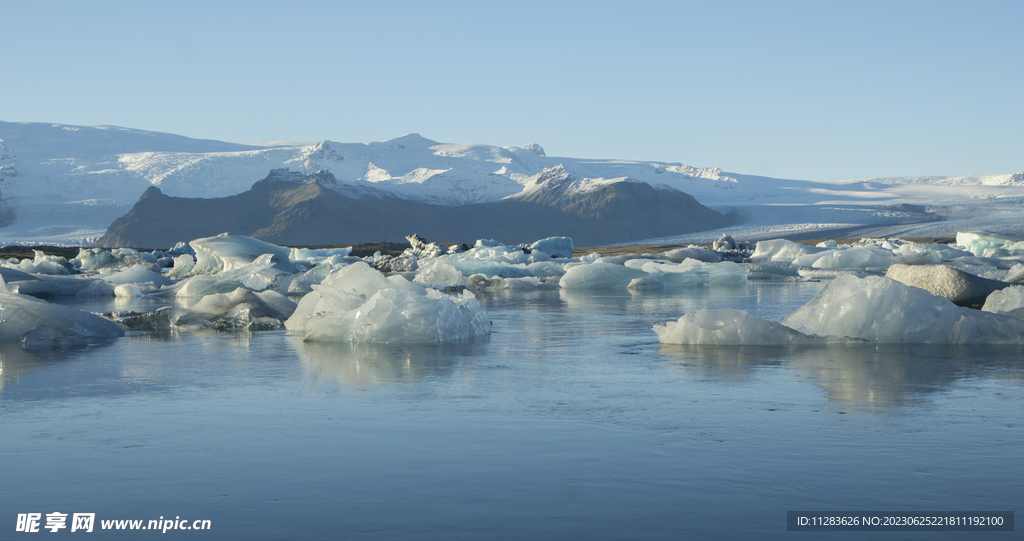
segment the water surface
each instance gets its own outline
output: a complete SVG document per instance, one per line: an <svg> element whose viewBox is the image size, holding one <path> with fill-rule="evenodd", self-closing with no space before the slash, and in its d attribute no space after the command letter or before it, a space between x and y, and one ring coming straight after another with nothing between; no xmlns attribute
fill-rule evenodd
<svg viewBox="0 0 1024 541"><path fill-rule="evenodd" d="M495 327L492 336L471 343L439 346L368 346L308 344L285 332L176 334L164 337L134 334L100 347L39 353L3 346L0 394L0 527L12 532L18 512L96 512L97 518L154 519L163 516L213 520L211 532L171 531L178 538L314 539L552 539L865 538L865 533L786 533L786 510L1022 510L1024 469L1019 466L1024 410L1022 347L872 346L781 348L662 346L650 327L701 307L734 307L777 320L819 292L822 284L753 283L742 287L700 288L675 294L536 292L481 296ZM949 532L927 539L1012 538L1015 534ZM93 532L91 538L147 538L156 532ZM898 533L868 534L885 540L908 537ZM112 301L88 309L110 309Z"/></svg>

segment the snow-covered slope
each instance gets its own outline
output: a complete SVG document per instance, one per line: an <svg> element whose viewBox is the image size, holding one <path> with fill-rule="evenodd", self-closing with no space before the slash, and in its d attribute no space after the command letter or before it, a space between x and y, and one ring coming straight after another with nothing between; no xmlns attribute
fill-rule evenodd
<svg viewBox="0 0 1024 541"><path fill-rule="evenodd" d="M228 143L108 126L70 126L57 124L0 122L0 225L13 215L13 221L0 229L0 243L27 242L86 243L98 237L113 220L127 212L149 186L158 186L165 195L182 197L222 197L243 192L272 169L288 168L308 175L325 168L338 180L335 189L352 197L394 197L452 206L516 197L555 184L571 183L570 190L584 190L627 180L680 190L695 197L700 203L733 213L753 225L781 225L772 223L822 222L825 217L832 223L880 223L863 207L908 203L953 209L1024 204L1024 173L967 177L929 177L865 179L834 183L788 180L727 173L715 168L697 168L675 163L582 159L547 156L538 144L524 148L469 144L444 144L413 134L383 142L359 143L316 142ZM800 213L778 209L778 205L800 205ZM849 215L867 217L868 222L849 222Z"/></svg>

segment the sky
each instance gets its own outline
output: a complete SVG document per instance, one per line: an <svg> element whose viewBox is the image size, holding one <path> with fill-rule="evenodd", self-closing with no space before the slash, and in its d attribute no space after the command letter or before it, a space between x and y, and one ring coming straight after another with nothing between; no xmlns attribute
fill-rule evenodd
<svg viewBox="0 0 1024 541"><path fill-rule="evenodd" d="M1024 169L1024 1L686 2L501 2L438 0L423 1L325 2L185 2L48 2L0 0L0 121L111 125L235 142L296 140L381 141L412 133L445 143L482 143L503 146L542 145L549 156L676 162L739 173L797 179L834 180L872 177L1012 173Z"/></svg>

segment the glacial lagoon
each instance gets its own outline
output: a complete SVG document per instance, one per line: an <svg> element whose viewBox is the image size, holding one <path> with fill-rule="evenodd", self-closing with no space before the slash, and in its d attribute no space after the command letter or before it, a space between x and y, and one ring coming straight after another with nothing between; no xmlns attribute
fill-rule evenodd
<svg viewBox="0 0 1024 541"><path fill-rule="evenodd" d="M0 387L0 456L4 458L0 502L9 533L18 513L97 513L93 539L145 539L159 532L99 531L102 519L208 519L210 531L168 531L179 539L849 539L853 538L1010 539L1015 533L786 532L786 511L990 511L1024 509L1024 429L1024 347L973 345L672 346L660 344L651 327L701 308L738 308L774 322L817 295L827 282L750 282L740 285L687 288L671 292L537 290L476 293L493 323L493 333L470 342L430 346L310 343L287 331L136 333L92 347L26 352L17 343L3 345ZM60 300L90 311L153 310L167 300L108 298L86 301Z"/></svg>

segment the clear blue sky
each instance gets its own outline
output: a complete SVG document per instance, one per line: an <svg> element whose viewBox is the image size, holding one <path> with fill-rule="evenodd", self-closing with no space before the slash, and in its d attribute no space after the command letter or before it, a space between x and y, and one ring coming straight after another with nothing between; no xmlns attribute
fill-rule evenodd
<svg viewBox="0 0 1024 541"><path fill-rule="evenodd" d="M877 176L1011 173L1024 168L1024 1L603 2L464 2L449 0L378 2L38 2L0 0L0 120L114 125L236 142L291 140L380 141L415 132L442 142L524 146L539 142L550 155L668 161L767 176L829 180Z"/></svg>

